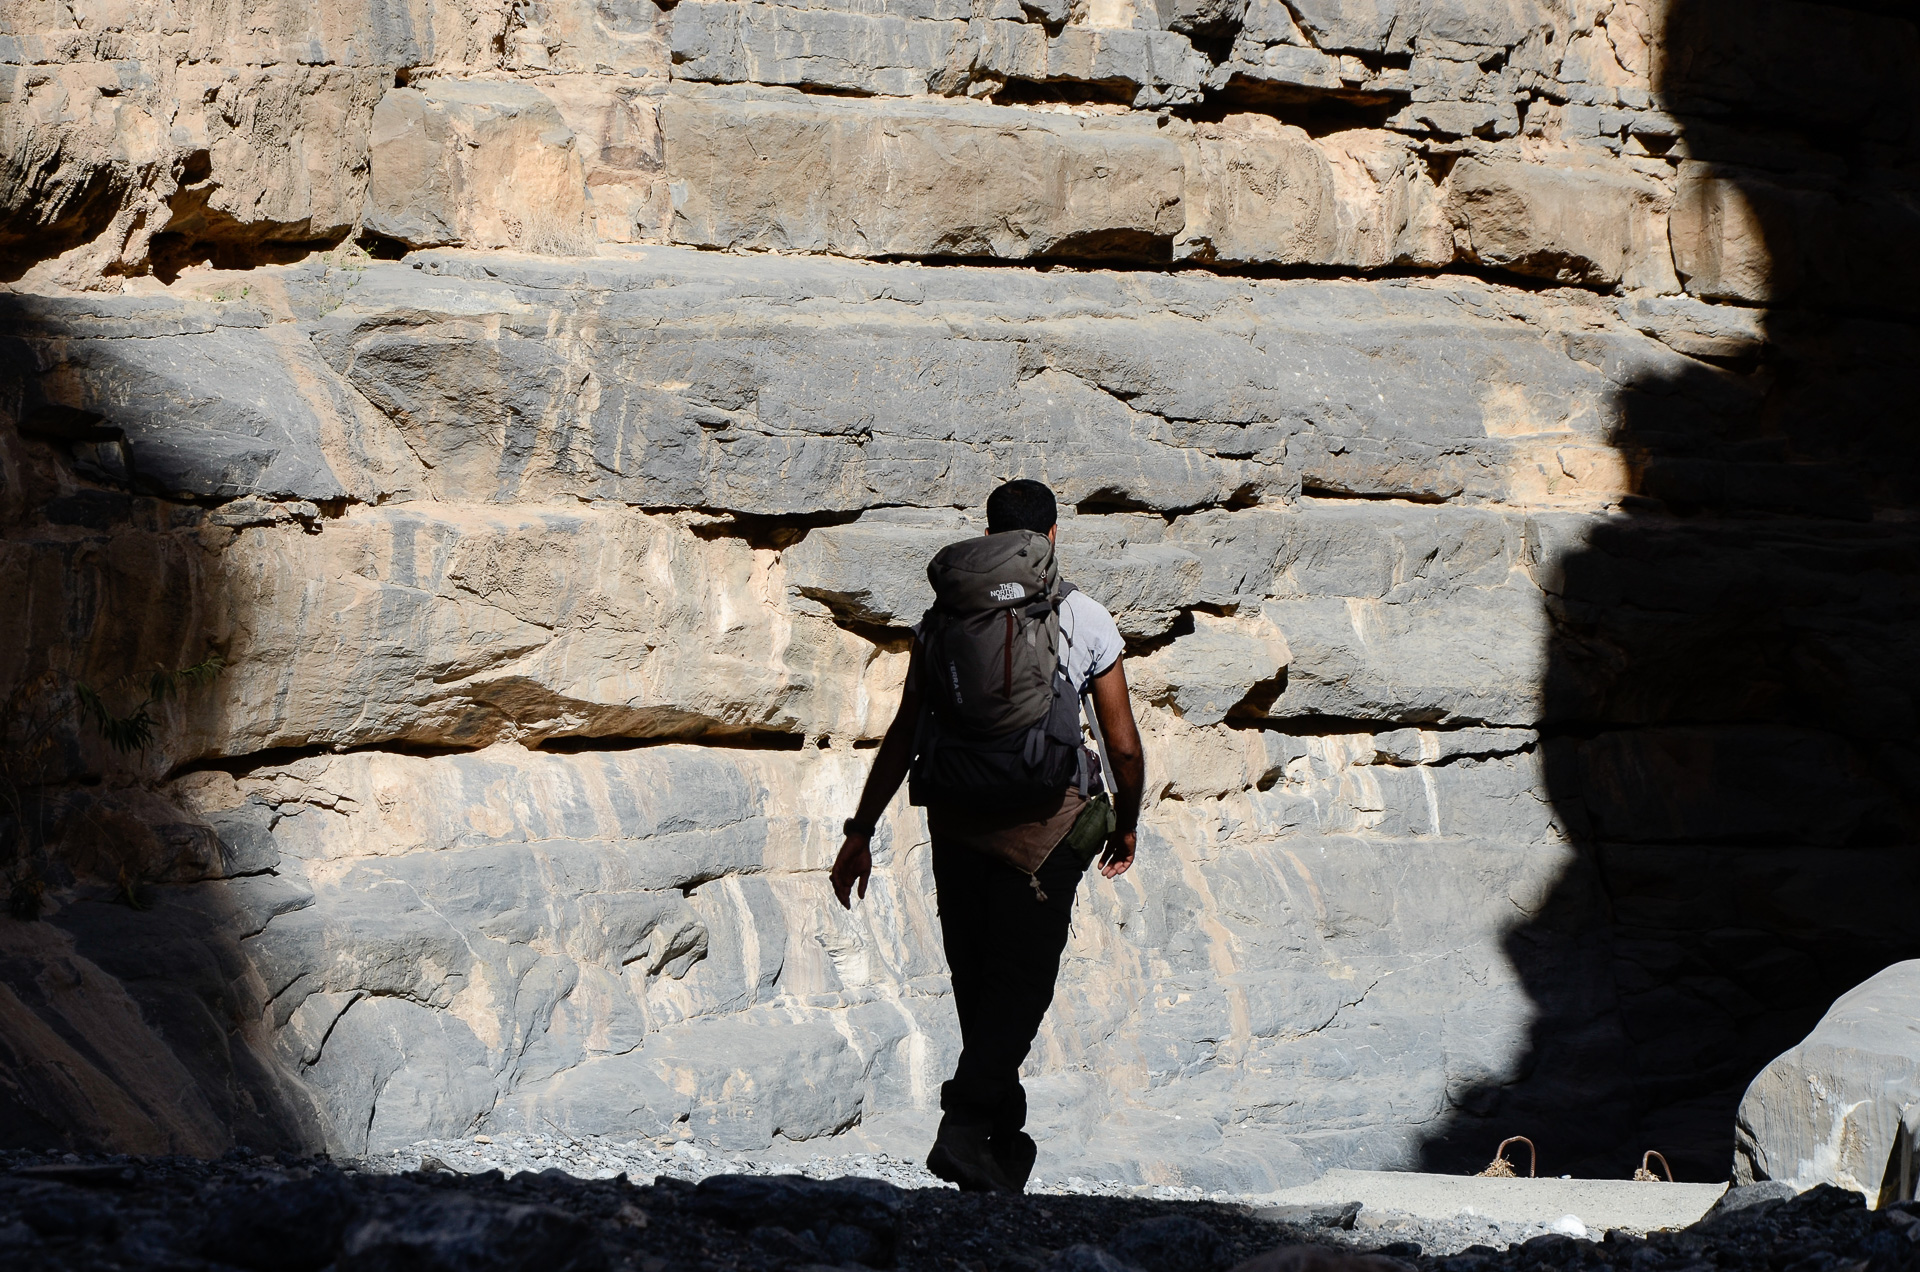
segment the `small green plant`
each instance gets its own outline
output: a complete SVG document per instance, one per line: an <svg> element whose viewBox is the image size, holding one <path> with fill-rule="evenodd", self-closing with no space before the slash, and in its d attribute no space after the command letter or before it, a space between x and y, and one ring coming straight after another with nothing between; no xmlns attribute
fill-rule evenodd
<svg viewBox="0 0 1920 1272"><path fill-rule="evenodd" d="M157 724L150 711L188 688L210 682L225 664L217 653L192 666L173 670L158 669L146 674L134 673L111 682L103 692L81 682L75 681L75 694L80 713L117 752L130 753L141 751L151 744ZM116 715L106 704L107 696L117 696L139 688L144 683L147 695L124 714Z"/></svg>
<svg viewBox="0 0 1920 1272"><path fill-rule="evenodd" d="M213 679L226 664L217 653L187 667L125 675L97 689L50 668L19 684L0 703L0 888L6 911L20 921L38 918L45 904L48 802L42 793L58 780L52 774L62 723L76 720L92 729L116 751L126 755L143 751L153 743L159 725L154 713L161 704ZM117 881L122 898L134 909L146 909L139 880L123 868ZM136 694L140 699L124 711L113 708Z"/></svg>
<svg viewBox="0 0 1920 1272"><path fill-rule="evenodd" d="M323 314L331 313L345 303L348 293L361 282L361 277L372 259L369 253L357 243L348 241L324 255L324 285L320 309Z"/></svg>

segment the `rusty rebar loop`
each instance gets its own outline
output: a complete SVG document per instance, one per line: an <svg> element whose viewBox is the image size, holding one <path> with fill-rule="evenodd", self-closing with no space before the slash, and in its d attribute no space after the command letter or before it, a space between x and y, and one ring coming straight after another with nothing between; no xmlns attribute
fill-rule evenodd
<svg viewBox="0 0 1920 1272"><path fill-rule="evenodd" d="M1657 1160L1666 1177L1665 1182L1674 1183L1674 1177L1667 1159L1659 1151L1649 1149L1643 1156L1642 1162L1633 1177L1636 1181L1660 1182L1660 1177L1653 1172L1649 1163Z"/></svg>
<svg viewBox="0 0 1920 1272"><path fill-rule="evenodd" d="M1494 1158L1487 1168L1480 1172L1481 1177L1505 1178L1516 1177L1517 1173L1505 1155L1508 1147L1516 1143L1524 1144L1529 1149L1529 1178L1537 1178L1537 1151L1532 1141L1528 1137L1516 1135L1507 1138L1499 1144Z"/></svg>

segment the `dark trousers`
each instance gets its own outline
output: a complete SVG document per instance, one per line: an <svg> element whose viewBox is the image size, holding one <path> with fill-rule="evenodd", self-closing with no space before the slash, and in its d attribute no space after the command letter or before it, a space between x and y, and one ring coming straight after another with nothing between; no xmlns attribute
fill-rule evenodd
<svg viewBox="0 0 1920 1272"><path fill-rule="evenodd" d="M933 867L944 943L961 1030L962 1051L954 1077L943 1085L940 1102L947 1122L984 1127L997 1138L1021 1130L1026 1120L1026 1098L1017 1073L1029 1051L1053 994L1060 958L1068 935L1074 895L1085 866L1064 846L1054 850L1035 875L1047 900L1040 901L1027 875L998 859L964 848L943 845L934 840Z"/></svg>

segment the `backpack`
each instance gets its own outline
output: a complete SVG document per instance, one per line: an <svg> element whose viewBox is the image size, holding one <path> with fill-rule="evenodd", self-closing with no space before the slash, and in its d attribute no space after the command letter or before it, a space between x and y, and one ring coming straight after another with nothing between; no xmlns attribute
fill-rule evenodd
<svg viewBox="0 0 1920 1272"><path fill-rule="evenodd" d="M922 711L908 793L913 805L946 804L1020 808L1057 799L1071 782L1088 789L1088 762L1081 740L1080 701L1060 660L1059 607L1074 587L1060 579L1052 544L1044 534L1021 530L970 538L942 549L927 566L936 599L920 625Z"/></svg>

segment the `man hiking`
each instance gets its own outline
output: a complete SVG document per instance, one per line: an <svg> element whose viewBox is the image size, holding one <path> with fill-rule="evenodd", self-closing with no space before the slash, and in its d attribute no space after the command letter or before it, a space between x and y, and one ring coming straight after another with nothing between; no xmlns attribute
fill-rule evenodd
<svg viewBox="0 0 1920 1272"><path fill-rule="evenodd" d="M1079 878L1097 856L1101 875L1114 879L1132 865L1145 765L1122 666L1123 639L1107 609L1060 578L1055 554L1057 503L1046 485L1025 479L1005 482L987 498L987 534L942 548L927 569L937 599L918 627L901 704L883 739L830 877L843 908L867 892L874 826L904 778L910 778L910 799L927 810L938 906L963 1045L956 1072L941 1090L942 1119L927 1167L968 1191L1023 1191L1036 1156L1019 1074L1051 999ZM1083 744L1081 702L1088 696L1104 765Z"/></svg>

